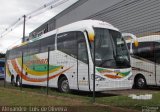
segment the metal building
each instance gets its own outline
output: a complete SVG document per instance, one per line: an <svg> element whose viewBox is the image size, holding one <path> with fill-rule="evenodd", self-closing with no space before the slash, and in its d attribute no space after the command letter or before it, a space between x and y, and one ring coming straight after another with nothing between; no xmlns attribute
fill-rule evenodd
<svg viewBox="0 0 160 112"><path fill-rule="evenodd" d="M54 29L73 22L84 19L96 19L108 22L118 28L123 32L129 32L140 36L141 35L148 35L154 33L159 33L160 29L160 0L79 0L79 1L75 3L71 6L62 12L45 23L30 33L30 39L34 38L38 35L45 33Z"/></svg>

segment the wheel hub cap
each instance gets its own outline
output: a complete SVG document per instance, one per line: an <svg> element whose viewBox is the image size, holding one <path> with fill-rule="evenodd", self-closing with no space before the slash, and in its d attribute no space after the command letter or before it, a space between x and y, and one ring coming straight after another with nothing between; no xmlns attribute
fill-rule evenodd
<svg viewBox="0 0 160 112"><path fill-rule="evenodd" d="M138 81L138 85L139 87L143 87L145 82L143 78L140 78Z"/></svg>

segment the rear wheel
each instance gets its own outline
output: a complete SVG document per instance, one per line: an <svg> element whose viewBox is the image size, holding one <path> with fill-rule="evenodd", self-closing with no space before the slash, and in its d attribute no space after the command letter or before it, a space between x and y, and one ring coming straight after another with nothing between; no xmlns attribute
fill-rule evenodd
<svg viewBox="0 0 160 112"><path fill-rule="evenodd" d="M21 86L21 81L19 76L17 76L16 81L16 86L19 87Z"/></svg>
<svg viewBox="0 0 160 112"><path fill-rule="evenodd" d="M136 88L141 89L146 88L146 81L144 76L141 75L139 76L135 79L135 84Z"/></svg>
<svg viewBox="0 0 160 112"><path fill-rule="evenodd" d="M13 74L11 77L11 85L14 86L15 86L15 82Z"/></svg>
<svg viewBox="0 0 160 112"><path fill-rule="evenodd" d="M62 77L61 79L60 77L58 84L58 88L60 92L68 93L70 91L69 84L69 83L66 77Z"/></svg>

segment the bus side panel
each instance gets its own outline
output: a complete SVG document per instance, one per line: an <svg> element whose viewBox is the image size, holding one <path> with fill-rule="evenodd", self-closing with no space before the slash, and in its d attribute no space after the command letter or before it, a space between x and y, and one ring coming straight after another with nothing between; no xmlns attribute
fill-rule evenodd
<svg viewBox="0 0 160 112"><path fill-rule="evenodd" d="M133 73L134 77L139 74L143 75L145 78L148 86L149 85L155 85L156 84L155 79L155 67L154 63L151 62L147 60L143 59L138 59L134 57L132 57L131 60Z"/></svg>
<svg viewBox="0 0 160 112"><path fill-rule="evenodd" d="M53 65L59 66L61 67L60 70L58 77L57 77L52 86L57 87L58 81L59 76L63 74L64 75L66 76L69 82L70 89L77 89L77 60L76 58L66 54L60 51L56 50L55 51L51 51L50 54L50 64Z"/></svg>
<svg viewBox="0 0 160 112"><path fill-rule="evenodd" d="M15 78L18 74L21 77L22 74L22 83L25 84L29 85L46 86L47 84L47 74L48 56L48 52L45 53L42 53L34 55L28 56L24 56L23 59L23 74L22 71L22 58L20 58L9 60L8 59L6 69L7 76L6 78L7 82L11 82L11 75L14 75ZM58 79L61 74L64 74L67 78L69 82L70 86L70 89L77 89L77 62L76 58L73 58L73 57L59 51L55 51L50 51L49 73L49 86L52 87L57 87Z"/></svg>
<svg viewBox="0 0 160 112"><path fill-rule="evenodd" d="M46 51L45 53L41 53L33 55L28 56L24 56L23 59L23 78L21 79L23 79L22 83L25 84L31 85L46 86L47 84L47 74L48 58L48 54ZM19 61L18 59L19 64L20 66L22 62L21 61L22 59L20 59Z"/></svg>

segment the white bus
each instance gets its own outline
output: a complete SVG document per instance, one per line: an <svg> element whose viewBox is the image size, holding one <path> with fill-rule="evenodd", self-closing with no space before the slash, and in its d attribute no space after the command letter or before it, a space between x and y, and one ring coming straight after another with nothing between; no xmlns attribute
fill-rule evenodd
<svg viewBox="0 0 160 112"><path fill-rule="evenodd" d="M93 56L94 52L94 41L95 43L95 91L115 90L126 89L132 89L133 80L130 78L132 75L130 63L130 56L125 42L120 33L118 29L108 23L96 20L83 20L59 28L55 30L42 35L40 37L26 43L18 47L8 50L6 60L6 81L18 86L22 84L44 86L46 86L48 79L49 83L49 87L57 88L62 92L67 92L71 90L93 91L93 78L94 68L93 64L94 60ZM49 72L49 77L47 76Z"/></svg>
<svg viewBox="0 0 160 112"><path fill-rule="evenodd" d="M160 86L160 35L152 35L148 36L137 38L138 42L138 47L134 47L136 46L132 45L131 46L132 42L130 44L130 40L127 40L127 43L131 53L131 61L132 71L134 78L134 86L137 88L144 88L148 85Z"/></svg>

